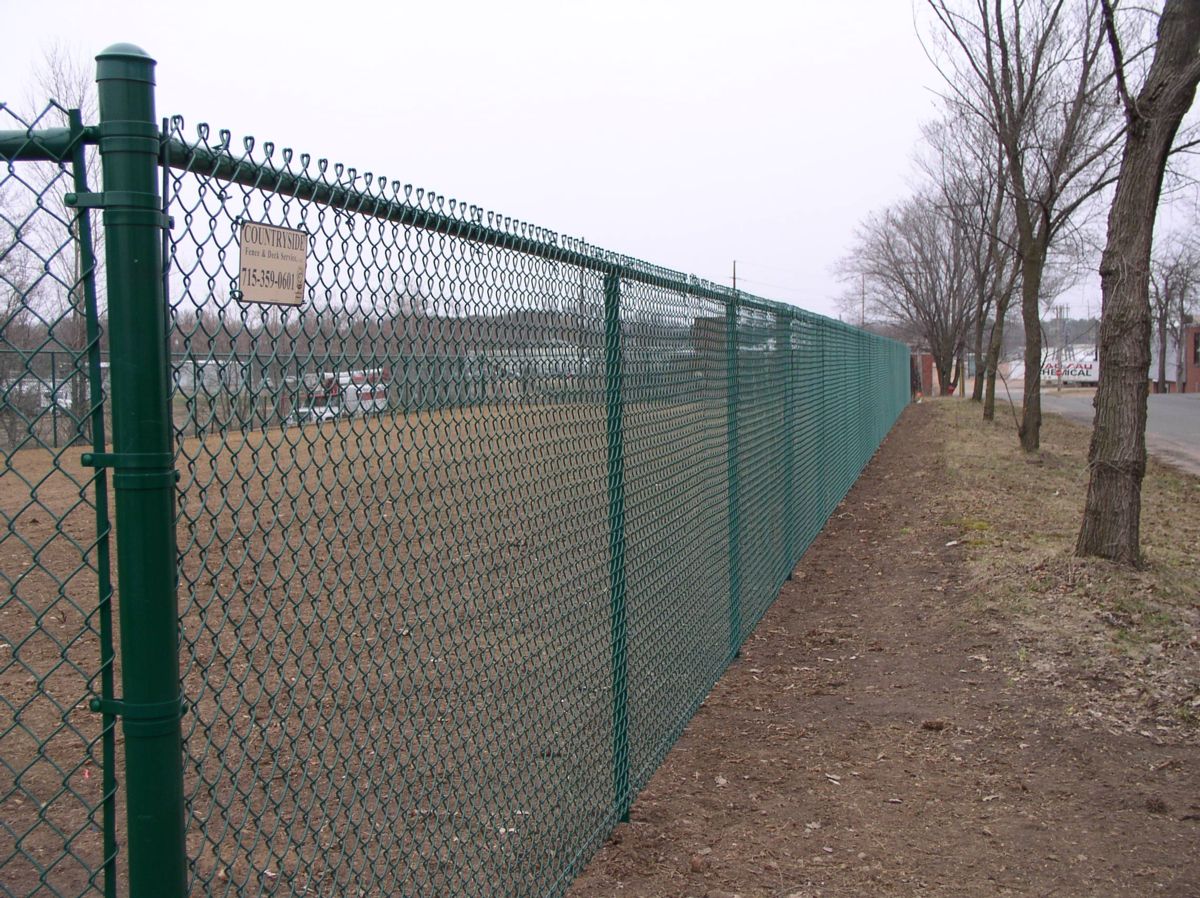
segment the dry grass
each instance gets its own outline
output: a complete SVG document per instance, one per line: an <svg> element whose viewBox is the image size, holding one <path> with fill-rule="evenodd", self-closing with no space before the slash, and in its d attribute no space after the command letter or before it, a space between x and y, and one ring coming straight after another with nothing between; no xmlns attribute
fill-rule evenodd
<svg viewBox="0 0 1200 898"><path fill-rule="evenodd" d="M980 420L978 406L960 401L936 402L938 434L946 441L953 487L946 503L946 522L956 526L966 550L976 599L987 612L1008 621L1014 640L1011 677L1038 678L1075 695L1067 712L1082 724L1169 742L1200 740L1200 519L1192 512L1200 499L1200 480L1151 460L1143 487L1142 536L1145 564L1137 570L1072 555L1087 489L1087 429L1050 414L1044 420L1041 453L1031 458L1020 452L1011 417L1004 408L993 425Z"/></svg>

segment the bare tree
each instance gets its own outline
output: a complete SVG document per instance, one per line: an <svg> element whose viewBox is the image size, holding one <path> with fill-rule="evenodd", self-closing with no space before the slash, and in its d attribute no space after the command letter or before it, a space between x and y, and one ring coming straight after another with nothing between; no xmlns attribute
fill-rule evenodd
<svg viewBox="0 0 1200 898"><path fill-rule="evenodd" d="M921 337L933 356L942 395L951 393L955 361L966 345L975 299L971 287L972 240L964 227L952 217L939 210L933 197L924 193L869 218L856 232L856 246L838 267L841 279L859 286L873 316L908 326Z"/></svg>
<svg viewBox="0 0 1200 898"><path fill-rule="evenodd" d="M1175 313L1169 327L1175 347L1175 379L1177 392L1183 393L1186 389L1186 356L1187 348L1184 343L1184 331L1187 325L1194 323L1200 305L1197 301L1196 285L1200 278L1200 269L1196 269L1192 281L1190 291L1177 291L1178 302L1175 307Z"/></svg>
<svg viewBox="0 0 1200 898"><path fill-rule="evenodd" d="M1153 231L1168 157L1184 115L1192 105L1200 78L1200 4L1193 0L1166 0L1159 22L1152 63L1136 98L1129 93L1121 44L1110 0L1103 0L1105 33L1110 43L1127 125L1118 182L1108 221L1107 241L1100 267L1102 295L1099 359L1103 374L1096 398L1096 415L1089 452L1089 486L1076 551L1081 556L1095 555L1130 565L1140 562L1140 499L1146 463L1145 432L1150 344L1149 276Z"/></svg>
<svg viewBox="0 0 1200 898"><path fill-rule="evenodd" d="M23 222L9 217L4 191L0 191L0 431L5 449L17 448L29 437L41 409L41 381L30 371L28 361L32 348L45 340L45 324L34 311L44 281L37 256L19 236Z"/></svg>
<svg viewBox="0 0 1200 898"><path fill-rule="evenodd" d="M934 184L940 207L964 229L970 241L968 256L971 287L974 298L972 346L977 367L972 399L982 401L985 420L994 418L995 381L1003 339L1004 324L1017 283L1015 220L1011 200L1006 190L1006 164L1003 152L985 133L979 120L949 98L946 118L923 128L924 139L931 152L918 160L919 167Z"/></svg>
<svg viewBox="0 0 1200 898"><path fill-rule="evenodd" d="M1158 240L1151 258L1149 281L1152 322L1157 345L1157 363L1156 384L1158 392L1166 392L1169 379L1182 382L1184 369L1181 341L1183 327L1187 322L1194 307L1200 282L1200 246L1176 232ZM1167 370L1168 346L1173 346L1176 363L1169 375Z"/></svg>
<svg viewBox="0 0 1200 898"><path fill-rule="evenodd" d="M7 292L3 299L5 327L3 337L9 353L6 363L22 365L21 391L7 393L7 406L19 399L25 406L26 433L33 435L34 424L49 424L58 440L60 425L68 423L68 439L86 438L90 419L86 350L88 338L84 298L84 261L79 232L80 214L65 205L65 194L76 190L70 159L60 163L27 163L3 181L6 189L0 192L0 214L9 237L5 244L5 257L0 263ZM71 123L69 109L80 108L80 121L94 118L96 106L89 72L62 47L54 44L45 53L34 79L33 92L24 115L9 106L5 115L20 128L68 127ZM16 258L27 276L18 284L13 275ZM93 151L84 158L94 163Z"/></svg>
<svg viewBox="0 0 1200 898"><path fill-rule="evenodd" d="M66 206L64 196L75 189L70 163L37 163L35 183L42 212L31 218L31 236L44 258L47 273L58 288L50 299L54 306L42 313L52 319L49 345L65 349L70 361L68 399L75 440L88 438L89 404L86 365L87 332L84 281L90 273L85 271L79 222L83 214ZM92 69L81 56L59 42L49 45L35 74L34 87L37 94L28 102L39 127L69 127L69 110L78 109L83 123L95 122L98 109ZM85 148L84 161L85 173L89 186L96 189L99 179L99 156L92 148ZM92 229L94 243L98 242L102 229ZM98 260L102 254L97 245L93 256Z"/></svg>
<svg viewBox="0 0 1200 898"><path fill-rule="evenodd" d="M935 35L934 56L947 85L947 96L980 119L1006 159L1006 187L1014 205L1022 315L1025 327L1025 379L1020 441L1025 451L1037 451L1040 443L1040 379L1042 348L1040 317L1044 270L1055 243L1086 203L1114 179L1115 149L1124 124L1113 111L1112 68L1104 48L1098 0L964 0L926 0L940 29Z"/></svg>

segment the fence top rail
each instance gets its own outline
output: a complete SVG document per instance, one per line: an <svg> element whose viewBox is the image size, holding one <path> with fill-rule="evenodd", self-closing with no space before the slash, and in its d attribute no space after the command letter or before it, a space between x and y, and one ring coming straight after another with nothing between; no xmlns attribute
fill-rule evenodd
<svg viewBox="0 0 1200 898"><path fill-rule="evenodd" d="M199 124L194 141L182 138L183 119L174 117L163 140L162 163L170 168L287 196L476 243L562 263L654 287L736 305L743 310L760 312L856 333L861 330L845 322L593 246L584 241L408 185L347 166L277 148L269 141L262 144L263 159L252 158L257 141L245 137L241 154L235 154L229 131L220 131L217 145L209 144L210 128ZM36 161L66 162L78 143L93 144L100 138L96 126L77 128L24 129L0 131L0 162ZM871 334L877 341L896 342L889 338Z"/></svg>
<svg viewBox="0 0 1200 898"><path fill-rule="evenodd" d="M282 149L277 163L274 144L264 143L265 161L250 158L256 142L247 137L244 155L233 154L225 132L216 148L206 144L208 129L201 125L199 141L187 142L176 136L177 119L164 148L164 160L170 167L393 222L445 235L620 277L653 286L726 302L735 293L729 288L611 252L537 226L452 199L347 167ZM768 311L791 311L788 307L738 291L738 303ZM294 157L299 163L299 172L291 168Z"/></svg>
<svg viewBox="0 0 1200 898"><path fill-rule="evenodd" d="M0 130L0 160L9 162L26 161L41 161L58 162L69 160L77 141L83 135L68 128L55 128L36 130Z"/></svg>
<svg viewBox="0 0 1200 898"><path fill-rule="evenodd" d="M860 329L835 319L595 247L580 240L475 206L339 164L278 148L269 141L262 145L263 160L252 159L255 139L245 138L240 156L233 152L230 132L222 131L217 145L208 144L210 129L200 124L196 141L181 138L182 120L174 118L164 146L164 163L172 168L301 199L478 243L617 276L626 280L726 303L734 300L739 308L819 323L857 333ZM893 342L888 338L870 334L877 339ZM299 172L293 169L293 160L299 163Z"/></svg>
<svg viewBox="0 0 1200 898"><path fill-rule="evenodd" d="M51 99L40 112L30 116L22 115L7 102L0 100L0 112L5 118L25 126L18 129L0 129L0 162L45 162L64 163L70 161L79 144L97 144L99 139L99 127L83 125L80 110L66 107ZM69 127L42 127L47 118L56 119L60 117L71 122Z"/></svg>

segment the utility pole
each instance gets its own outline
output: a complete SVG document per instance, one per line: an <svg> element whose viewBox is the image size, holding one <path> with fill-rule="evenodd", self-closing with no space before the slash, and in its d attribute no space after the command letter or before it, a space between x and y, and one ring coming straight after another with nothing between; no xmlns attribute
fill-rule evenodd
<svg viewBox="0 0 1200 898"><path fill-rule="evenodd" d="M860 327L865 327L865 275L860 275L860 294L861 298L860 321Z"/></svg>
<svg viewBox="0 0 1200 898"><path fill-rule="evenodd" d="M733 261L732 284L732 288L735 292L737 289L737 264L736 259Z"/></svg>
<svg viewBox="0 0 1200 898"><path fill-rule="evenodd" d="M1059 322L1058 370L1057 387L1057 392L1061 392L1063 385L1063 373L1065 341L1065 318L1066 307L1061 304L1055 306L1056 316Z"/></svg>

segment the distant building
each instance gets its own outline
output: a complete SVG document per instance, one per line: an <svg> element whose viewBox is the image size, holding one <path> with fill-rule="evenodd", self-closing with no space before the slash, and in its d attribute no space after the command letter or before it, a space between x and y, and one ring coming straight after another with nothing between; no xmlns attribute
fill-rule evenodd
<svg viewBox="0 0 1200 898"><path fill-rule="evenodd" d="M976 376L974 355L969 355L963 361L967 369L966 376L961 383L959 379L958 359L954 360L949 376L951 381L946 386L947 392L942 393L942 386L937 375L935 359L932 353L910 346L911 357L911 390L920 392L925 396L966 394L966 381Z"/></svg>
<svg viewBox="0 0 1200 898"><path fill-rule="evenodd" d="M1200 392L1200 324L1184 325L1180 346L1182 350L1182 372L1176 352L1176 348L1170 341L1167 348L1165 370L1167 392L1178 392L1182 383L1182 391L1191 393ZM1159 367L1157 340L1152 345L1152 355L1149 373L1151 391L1156 393Z"/></svg>

